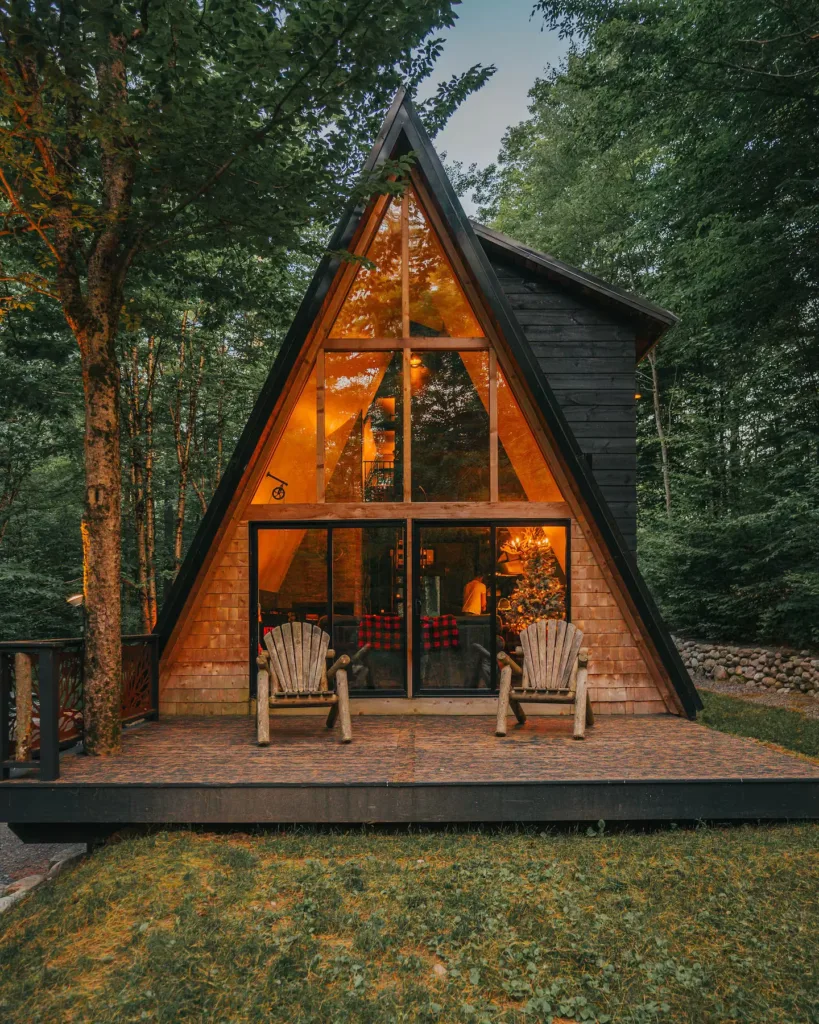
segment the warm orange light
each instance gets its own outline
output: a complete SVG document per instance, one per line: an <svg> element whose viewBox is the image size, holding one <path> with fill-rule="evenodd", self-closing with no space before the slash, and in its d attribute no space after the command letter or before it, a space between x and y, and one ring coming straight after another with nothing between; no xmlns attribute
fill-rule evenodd
<svg viewBox="0 0 819 1024"><path fill-rule="evenodd" d="M410 359L410 366L414 368L418 368L423 365L423 361L421 356L417 354L413 354Z"/></svg>
<svg viewBox="0 0 819 1024"><path fill-rule="evenodd" d="M638 400L642 398L642 394L638 392L634 396L635 400Z"/></svg>

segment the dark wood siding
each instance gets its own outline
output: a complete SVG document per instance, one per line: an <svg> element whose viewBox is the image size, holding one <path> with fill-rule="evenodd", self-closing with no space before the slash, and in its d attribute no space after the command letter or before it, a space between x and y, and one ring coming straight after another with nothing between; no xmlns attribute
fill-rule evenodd
<svg viewBox="0 0 819 1024"><path fill-rule="evenodd" d="M636 328L623 319L574 293L490 252L490 258L508 299L594 473L596 479L632 552L636 547L636 483L635 360Z"/></svg>

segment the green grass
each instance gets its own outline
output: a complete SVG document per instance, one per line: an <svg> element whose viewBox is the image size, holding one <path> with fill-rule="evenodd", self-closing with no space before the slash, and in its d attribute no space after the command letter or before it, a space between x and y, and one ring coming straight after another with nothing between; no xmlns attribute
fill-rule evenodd
<svg viewBox="0 0 819 1024"><path fill-rule="evenodd" d="M122 840L23 901L0 919L0 1018L5 1024L159 1022L377 1024L400 1022L546 1022L555 1019L643 1024L658 1022L805 1024L819 1020L819 992L815 947L819 926L819 825L581 834L521 832L400 833L271 833L252 836L175 832Z"/></svg>
<svg viewBox="0 0 819 1024"><path fill-rule="evenodd" d="M786 709L754 704L746 700L718 693L700 690L705 709L697 718L702 723L720 731L753 738L776 744L811 757L819 757L819 719L808 718L801 713Z"/></svg>

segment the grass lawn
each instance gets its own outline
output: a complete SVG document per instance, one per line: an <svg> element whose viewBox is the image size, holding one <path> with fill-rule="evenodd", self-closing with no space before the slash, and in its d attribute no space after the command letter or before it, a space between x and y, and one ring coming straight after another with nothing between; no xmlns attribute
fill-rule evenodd
<svg viewBox="0 0 819 1024"><path fill-rule="evenodd" d="M698 721L717 730L770 742L815 758L819 758L819 719L808 718L798 712L786 709L755 704L737 697L700 690L705 709L698 717Z"/></svg>
<svg viewBox="0 0 819 1024"><path fill-rule="evenodd" d="M239 834L162 833L112 843L86 862L28 898L0 919L0 1019L6 1024L45 1022L283 1022L378 1022L546 1022L560 1019L641 1024L652 1022L807 1024L819 1020L819 978L815 953L819 922L819 825L795 825L585 834L524 832L388 833L366 831Z"/></svg>

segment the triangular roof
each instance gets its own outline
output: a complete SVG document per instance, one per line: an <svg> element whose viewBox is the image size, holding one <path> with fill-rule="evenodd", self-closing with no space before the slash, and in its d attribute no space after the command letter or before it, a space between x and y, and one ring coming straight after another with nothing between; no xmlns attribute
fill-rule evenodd
<svg viewBox="0 0 819 1024"><path fill-rule="evenodd" d="M685 713L693 717L702 704L653 599L631 555L576 440L508 302L487 255L463 209L426 132L406 93L401 89L392 104L364 168L366 174L386 160L412 151L415 169L419 170L468 272L485 301L492 320L526 382L554 446L576 488L576 493L614 566L675 689ZM194 538L182 566L164 602L155 630L164 646L182 612L259 441L339 269L340 257L328 253L349 248L368 205L363 201L348 203L318 268Z"/></svg>

